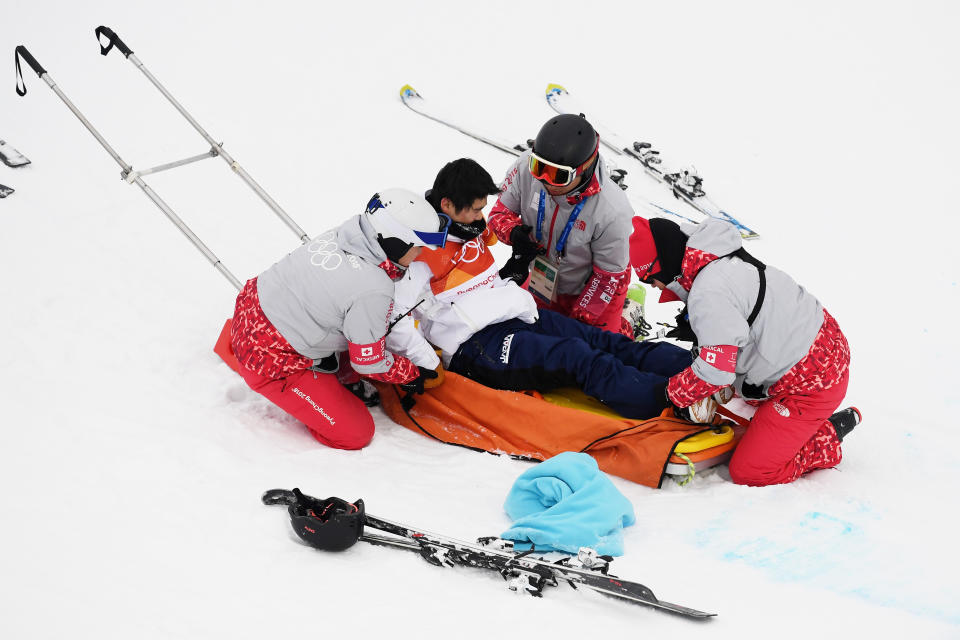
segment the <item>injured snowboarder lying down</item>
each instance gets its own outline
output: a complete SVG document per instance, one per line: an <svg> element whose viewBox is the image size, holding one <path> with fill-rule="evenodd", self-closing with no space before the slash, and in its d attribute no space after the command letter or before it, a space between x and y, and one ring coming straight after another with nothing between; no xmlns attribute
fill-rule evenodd
<svg viewBox="0 0 960 640"><path fill-rule="evenodd" d="M438 181L426 199L452 219L445 247L438 249L424 249L395 287L394 325L387 337L387 349L407 357L422 368L441 371L443 367L495 389L548 391L560 387L577 387L629 419L647 419L660 414L669 403L665 391L669 378L690 366L692 359L688 351L667 343L637 343L621 335L593 327L545 309L538 309L531 295L511 281L500 278L490 246L497 242L496 236L486 227L482 212L490 190L473 186L460 166L459 180ZM441 349L443 365L433 348Z"/></svg>

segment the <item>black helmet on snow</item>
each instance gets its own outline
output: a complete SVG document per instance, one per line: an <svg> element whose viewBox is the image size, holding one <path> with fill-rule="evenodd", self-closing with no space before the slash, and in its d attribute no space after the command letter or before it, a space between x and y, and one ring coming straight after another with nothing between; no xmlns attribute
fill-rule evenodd
<svg viewBox="0 0 960 640"><path fill-rule="evenodd" d="M353 503L334 497L321 500L303 493L296 487L291 493L280 490L274 490L264 495L264 504L287 503L292 526L296 534L310 546L327 551L339 551L347 549L357 542L362 534L365 517L364 502L358 499ZM274 498L270 496L274 493L279 494ZM278 496L282 491L283 497Z"/></svg>

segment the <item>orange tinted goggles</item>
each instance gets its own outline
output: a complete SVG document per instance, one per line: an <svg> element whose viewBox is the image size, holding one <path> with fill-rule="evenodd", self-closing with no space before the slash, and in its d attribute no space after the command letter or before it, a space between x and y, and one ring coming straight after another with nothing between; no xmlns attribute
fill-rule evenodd
<svg viewBox="0 0 960 640"><path fill-rule="evenodd" d="M529 171L535 179L545 182L553 186L563 187L571 184L578 174L578 169L571 167L552 163L540 157L532 152L529 159Z"/></svg>

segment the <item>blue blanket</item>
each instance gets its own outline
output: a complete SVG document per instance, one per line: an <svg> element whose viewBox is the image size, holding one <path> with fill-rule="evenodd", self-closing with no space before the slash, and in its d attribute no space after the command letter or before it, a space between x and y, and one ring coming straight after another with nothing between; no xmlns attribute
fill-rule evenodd
<svg viewBox="0 0 960 640"><path fill-rule="evenodd" d="M591 456L582 453L564 452L533 467L519 477L509 492L504 507L515 524L500 537L529 544L514 544L517 549L529 548L530 542L539 550L554 550L576 553L580 547L591 547L602 555L623 556L623 541L622 528L636 523L633 506L614 486L608 477L599 471L596 461Z"/></svg>

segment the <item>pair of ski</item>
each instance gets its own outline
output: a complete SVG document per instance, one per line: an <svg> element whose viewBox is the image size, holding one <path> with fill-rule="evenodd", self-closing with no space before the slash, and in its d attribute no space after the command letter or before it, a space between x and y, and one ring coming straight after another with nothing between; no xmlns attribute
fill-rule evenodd
<svg viewBox="0 0 960 640"><path fill-rule="evenodd" d="M650 143L644 142L627 143L613 132L599 124L594 118L589 119L600 136L601 143L619 156L629 158L639 163L646 174L668 189L674 197L686 203L703 216L718 218L734 224L745 239L758 238L759 234L739 221L715 204L706 194L702 187L703 181L693 168L674 170L664 166L659 152L653 149ZM452 128L474 139L516 156L531 148L530 141L513 145L457 124L451 119L436 112L412 86L406 85L399 90L401 98L405 105L417 113L434 121ZM584 113L566 88L555 84L549 84L546 91L547 102L557 113ZM634 201L655 213L666 214L687 222L697 223L701 221L645 199L639 200L635 196ZM626 188L622 181L625 171L616 169L613 173L614 181Z"/></svg>
<svg viewBox="0 0 960 640"><path fill-rule="evenodd" d="M13 168L24 166L30 164L30 160L21 154L15 149L4 141L0 139L0 160L6 165ZM14 189L0 183L0 199L4 198L10 194L14 193Z"/></svg>
<svg viewBox="0 0 960 640"><path fill-rule="evenodd" d="M648 606L693 619L707 619L716 615L661 600L646 586L619 578L607 572L613 557L597 555L592 549L581 548L577 558L569 557L553 562L534 555L534 549L523 552L514 551L512 541L496 538L480 538L477 543L465 542L374 516L361 510L362 523L357 539L370 544L406 550L416 553L435 566L464 566L496 571L507 581L511 590L524 592L540 597L544 588L565 582L574 588L586 588L623 601ZM302 494L297 490L272 489L262 495L262 503L269 505L285 505L295 510L299 499L318 503L345 502L336 498L320 501ZM317 514L317 525L322 526L322 514Z"/></svg>

